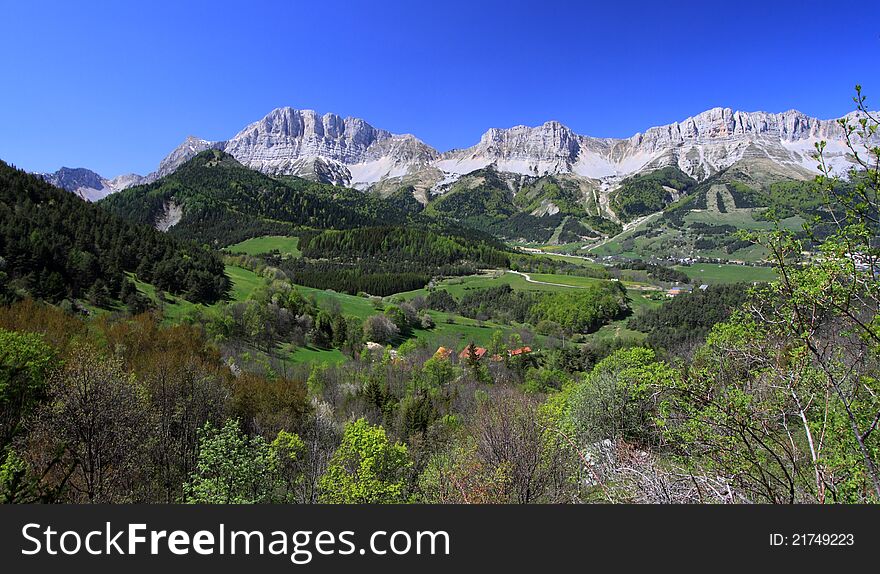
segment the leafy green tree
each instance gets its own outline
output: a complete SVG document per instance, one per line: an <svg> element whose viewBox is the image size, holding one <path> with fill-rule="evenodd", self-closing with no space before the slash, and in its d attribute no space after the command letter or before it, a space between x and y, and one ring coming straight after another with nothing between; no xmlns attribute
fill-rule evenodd
<svg viewBox="0 0 880 574"><path fill-rule="evenodd" d="M432 357L423 364L420 372L416 374L419 381L423 382L429 389L438 389L447 386L455 380L459 372L452 364L449 359L440 357Z"/></svg>
<svg viewBox="0 0 880 574"><path fill-rule="evenodd" d="M757 296L751 312L770 338L782 340L800 360L809 377L791 376L783 388L792 400L795 416L800 420L812 467L817 501L848 499L880 501L880 387L876 369L880 356L880 263L880 169L880 148L877 144L879 118L867 109L861 87L856 86L856 112L839 120L854 164L845 182L838 178L825 158L825 141L817 144L816 160L822 173L814 190L825 200L825 213L805 226L806 239L782 228L766 234L745 235L767 248L781 278Z"/></svg>
<svg viewBox="0 0 880 574"><path fill-rule="evenodd" d="M596 329L606 322L623 314L628 308L628 297L625 289L620 282L607 282L580 289L546 295L531 307L531 323L536 324L542 321L550 321L558 324L567 332L588 332Z"/></svg>
<svg viewBox="0 0 880 574"><path fill-rule="evenodd" d="M491 341L488 348L488 353L490 357L498 356L506 359L507 355L508 347L504 337L503 331L499 330L495 330L492 334Z"/></svg>
<svg viewBox="0 0 880 574"><path fill-rule="evenodd" d="M249 438L241 431L237 420L229 419L219 429L208 423L203 428L200 435L200 450L196 470L184 488L187 502L213 504L248 504L272 502L279 486L277 474L279 462L277 455L261 436Z"/></svg>
<svg viewBox="0 0 880 574"><path fill-rule="evenodd" d="M406 332L409 327L409 322L405 313L398 305L390 305L384 309L384 315L394 323L401 332Z"/></svg>
<svg viewBox="0 0 880 574"><path fill-rule="evenodd" d="M313 365L306 383L306 385L309 395L313 397L318 397L322 396L326 386L325 375L328 366L324 363Z"/></svg>
<svg viewBox="0 0 880 574"><path fill-rule="evenodd" d="M297 488L302 480L303 476L302 460L306 449L305 443L299 435L281 429L270 445L272 452L275 457L280 484L282 490L277 497L286 502L295 500Z"/></svg>
<svg viewBox="0 0 880 574"><path fill-rule="evenodd" d="M333 326L333 320L328 312L322 310L316 316L312 334L313 343L320 348L331 348L334 339Z"/></svg>
<svg viewBox="0 0 880 574"><path fill-rule="evenodd" d="M406 503L405 480L411 464L409 460L406 446L399 443L391 443L382 427L372 426L363 418L346 425L341 445L334 454L327 470L320 480L321 501L327 503Z"/></svg>
<svg viewBox="0 0 880 574"><path fill-rule="evenodd" d="M664 363L657 362L653 350L641 348L619 350L597 364L582 384L575 390L571 400L571 414L575 428L582 443L589 444L608 439L614 441L619 440L634 441L646 444L653 442L652 417L654 410L654 390L671 384L676 378L676 372Z"/></svg>
<svg viewBox="0 0 880 574"><path fill-rule="evenodd" d="M38 334L12 332L0 329L0 453L21 431L23 422L46 397L47 385L50 374L57 365L57 353Z"/></svg>
<svg viewBox="0 0 880 574"><path fill-rule="evenodd" d="M524 391L528 393L541 393L559 390L564 386L573 382L571 377L564 371L560 369L544 368L531 368L526 371L525 378L525 382L523 386Z"/></svg>
<svg viewBox="0 0 880 574"><path fill-rule="evenodd" d="M384 344L389 342L400 334L400 330L396 324L385 315L372 315L363 322L363 334L367 341L371 341Z"/></svg>

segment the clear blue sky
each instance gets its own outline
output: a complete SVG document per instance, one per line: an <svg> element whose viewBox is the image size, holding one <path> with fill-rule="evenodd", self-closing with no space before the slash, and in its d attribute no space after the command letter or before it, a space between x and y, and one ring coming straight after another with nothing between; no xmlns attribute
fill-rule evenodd
<svg viewBox="0 0 880 574"><path fill-rule="evenodd" d="M0 42L0 158L32 171L52 171L62 166L91 168L106 176L153 170L161 158L190 134L209 139L226 139L273 108L285 105L359 117L392 132L411 132L439 150L472 145L487 128L559 120L583 135L625 137L653 125L673 122L715 106L775 112L793 108L825 119L849 112L853 85L861 82L874 102L880 102L880 2L743 0L735 1L598 2L449 0L429 2L335 1L245 1L55 2L0 0L4 22Z"/></svg>

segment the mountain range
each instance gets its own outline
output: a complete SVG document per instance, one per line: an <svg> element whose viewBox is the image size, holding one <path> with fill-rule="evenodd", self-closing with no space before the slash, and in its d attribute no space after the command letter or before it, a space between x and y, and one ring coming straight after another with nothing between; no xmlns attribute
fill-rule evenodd
<svg viewBox="0 0 880 574"><path fill-rule="evenodd" d="M760 160L772 164L776 170L793 179L808 179L817 172L812 155L816 141L827 140L826 155L834 169L844 171L851 163L843 129L836 120L819 120L794 110L778 113L732 111L728 108L714 108L679 122L652 128L626 139L600 138L577 134L560 122L550 121L535 127L490 128L473 147L439 152L411 134L396 134L374 127L362 119L279 107L225 141L210 141L190 136L162 160L155 171L147 175L128 174L109 179L83 168L63 168L42 178L92 201L129 187L149 183L170 174L196 154L209 149L225 151L245 166L269 175L293 175L325 183L387 194L407 186L423 204L435 195L443 194L463 176L487 167L506 175L515 188L517 177L536 178L551 175L565 176L595 190L612 191L625 177L673 166L700 182L743 160Z"/></svg>

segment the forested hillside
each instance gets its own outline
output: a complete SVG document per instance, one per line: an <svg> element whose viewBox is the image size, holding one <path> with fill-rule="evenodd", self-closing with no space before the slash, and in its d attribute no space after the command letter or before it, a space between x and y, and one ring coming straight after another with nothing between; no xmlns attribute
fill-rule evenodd
<svg viewBox="0 0 880 574"><path fill-rule="evenodd" d="M507 239L533 241L543 243L550 242L558 228L563 226L557 242L581 241L585 238L597 239L601 236L620 232L620 225L600 215L591 189L583 187L583 182L561 176L517 177L500 173L491 166L468 174L453 184L440 195L430 201L425 211L426 215L442 220L450 220Z"/></svg>
<svg viewBox="0 0 880 574"><path fill-rule="evenodd" d="M182 295L193 301L210 303L225 297L230 285L219 256L201 248L159 232L147 226L126 221L65 191L56 188L39 178L16 169L0 161L0 281L0 295L8 299L20 296L31 296L54 302L72 298L86 298L99 306L119 297L124 285L124 272L130 272L168 292Z"/></svg>
<svg viewBox="0 0 880 574"><path fill-rule="evenodd" d="M201 152L173 173L149 185L135 187L112 195L100 203L103 207L115 214L141 223L156 225L166 218L169 234L220 247L259 235L288 233L303 228L348 228L369 225L403 223L407 220L407 212L399 200L385 200L373 194L365 194L351 189L316 183L295 177L273 178L244 167L228 154L215 150ZM178 219L169 216L176 208L180 210Z"/></svg>
<svg viewBox="0 0 880 574"><path fill-rule="evenodd" d="M684 173L678 167L668 167L644 174L640 174L624 179L620 187L612 196L611 203L613 209L623 221L628 221L637 217L660 211L677 198L673 195L685 195L696 184L695 180Z"/></svg>
<svg viewBox="0 0 880 574"><path fill-rule="evenodd" d="M299 283L307 286L356 294L360 292L383 296L424 287L433 277L471 275L482 268L508 267L510 263L509 250L495 240L472 231L451 229L440 225L413 222L409 227L368 227L346 230L328 230L318 233L303 233L300 245L303 257L299 259L286 259L276 263Z"/></svg>

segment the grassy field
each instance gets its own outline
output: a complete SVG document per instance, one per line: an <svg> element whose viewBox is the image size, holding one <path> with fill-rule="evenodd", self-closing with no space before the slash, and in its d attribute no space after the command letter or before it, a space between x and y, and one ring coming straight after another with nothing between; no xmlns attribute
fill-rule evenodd
<svg viewBox="0 0 880 574"><path fill-rule="evenodd" d="M435 327L429 330L421 329L414 329L407 338L402 337L392 346L396 347L408 340L414 340L433 350L442 345L459 351L471 342L479 346L489 346L494 331L501 330L507 336L514 332L514 328L490 322L481 322L463 317L435 311L428 311L435 322ZM292 364L309 362L316 363L338 364L346 361L346 356L338 349L320 349L308 346L298 348L291 353L287 351L286 360ZM453 317L454 323L448 323L450 317ZM538 341L543 341L543 337L539 337ZM371 313L378 312L371 309Z"/></svg>
<svg viewBox="0 0 880 574"><path fill-rule="evenodd" d="M736 209L735 211L724 213L708 210L692 210L684 216L684 222L689 223L698 222L713 225L733 225L739 229L760 230L768 230L777 227L775 222L758 219L754 217L760 213L761 209ZM781 227L794 231L801 230L805 220L799 216L795 216L780 221Z"/></svg>
<svg viewBox="0 0 880 574"><path fill-rule="evenodd" d="M365 298L329 290L324 290L298 285L295 288L308 297L313 296L319 305L323 307L328 307L338 304L343 315L355 316L362 319L377 312L370 301Z"/></svg>
<svg viewBox="0 0 880 574"><path fill-rule="evenodd" d="M181 297L165 293L165 303L159 303L155 287L150 284L139 281L132 276L133 281L140 292L151 299L154 303L162 309L165 321L171 323L177 322L182 318L196 310L210 308L204 305L190 302ZM263 284L264 279L250 271L239 267L226 265L225 271L232 281L231 298L236 301L244 301L254 289Z"/></svg>
<svg viewBox="0 0 880 574"><path fill-rule="evenodd" d="M264 236L249 239L233 245L228 246L226 250L233 253L244 253L250 255L258 255L277 251L283 254L288 254L294 257L300 257L302 254L298 247L299 241L299 237L275 236Z"/></svg>
<svg viewBox="0 0 880 574"><path fill-rule="evenodd" d="M482 322L452 314L434 311L428 311L436 323L434 329L428 330L416 329L413 333L414 338L425 341L429 347L445 346L458 349L464 348L470 341L481 346L487 346L491 342L492 334L499 329L507 336L516 330L512 327L488 321ZM448 322L451 316L455 323Z"/></svg>
<svg viewBox="0 0 880 574"><path fill-rule="evenodd" d="M684 227L680 229L672 226L666 221L655 216L651 216L632 228L608 241L589 250L589 254L595 256L615 255L630 258L670 257L688 257L697 256L755 263L767 258L767 250L757 245L749 245L729 254L721 244L713 248L696 248L696 240L702 237L699 230L691 227L696 224L716 226L729 225L737 229L758 231L775 229L776 222L766 221L759 218L762 208L746 208L721 212L711 209L690 210L682 216ZM794 231L800 231L805 220L798 215L779 221L779 227Z"/></svg>
<svg viewBox="0 0 880 574"><path fill-rule="evenodd" d="M627 292L630 299L630 306L634 313L638 313L644 310L659 307L665 301L665 297L662 299L654 299L649 296L652 294L657 293L657 291L648 291L636 289L628 289Z"/></svg>
<svg viewBox="0 0 880 574"><path fill-rule="evenodd" d="M771 281L777 278L774 268L767 267L757 267L740 265L718 264L696 264L689 266L676 266L675 268L685 272L696 283L705 283L709 284L766 281Z"/></svg>
<svg viewBox="0 0 880 574"><path fill-rule="evenodd" d="M436 326L430 330L414 329L408 338L423 342L429 348L435 348L441 345L460 349L470 342L487 347L495 330L501 330L507 337L515 331L514 327L487 321L483 322L439 311L428 311L434 320ZM326 308L338 305L343 314L363 318L378 313L369 299L332 291L295 285L306 297L314 297L318 305ZM346 360L346 356L338 349L322 349L306 346L292 350L284 347L279 349L278 356L287 364L312 363L340 364ZM489 287L507 282L514 284L515 288L535 289L542 286L528 283L520 276L506 272L496 278L488 276L476 276L457 279L447 286L458 297L468 289ZM235 266L226 266L226 272L232 280L231 300L245 301L252 291L262 285L265 280L251 271ZM165 294L165 302L161 304L166 322L178 322L196 310L211 308L203 305L192 303L180 297ZM155 288L150 284L139 281L132 277L140 292L159 305ZM415 296L424 290L407 293L407 299ZM401 338L394 346L399 345L408 339ZM390 297L384 301L390 304ZM554 288L560 290L567 288Z"/></svg>
<svg viewBox="0 0 880 574"><path fill-rule="evenodd" d="M265 284L265 279L246 269L234 266L227 265L225 269L232 282L231 298L236 301L244 301L256 288Z"/></svg>
<svg viewBox="0 0 880 574"><path fill-rule="evenodd" d="M517 290L541 291L558 292L572 290L566 285L579 286L584 286L590 282L594 283L602 280L563 275L539 274L531 274L532 279L561 284L563 286L542 284L529 282L522 276L514 273L493 271L485 274L445 279L437 284L436 288L449 292L452 296L459 298L467 292L472 290L496 287L506 284ZM427 296L427 288L393 295L404 299L410 299L418 295Z"/></svg>
<svg viewBox="0 0 880 574"><path fill-rule="evenodd" d="M604 269L603 265L589 261L581 257L574 255L570 255L548 252L541 255L554 260L561 261L577 265L583 267L595 269Z"/></svg>
<svg viewBox="0 0 880 574"><path fill-rule="evenodd" d="M598 285L607 282L608 280L586 277L568 275L552 274L540 274L534 273L529 275L531 279L535 281L540 281L548 283L554 283L574 287L583 288Z"/></svg>
<svg viewBox="0 0 880 574"><path fill-rule="evenodd" d="M517 331L517 327L488 321L479 321L448 313L430 310L435 326L432 330L414 329L406 339L402 338L396 342L395 347L409 339L414 339L432 350L443 345L458 350L471 342L481 346L489 345L494 332L500 329L506 337ZM603 280L591 278L551 274L534 274L532 279L571 286L555 286L527 282L524 277L510 272L492 272L487 274L447 279L437 285L459 299L468 291L507 284L516 289L535 291L561 292L597 284ZM379 312L367 298L295 285L306 297L314 297L319 306L327 308L337 306L344 315L355 316L362 319ZM314 363L339 364L347 359L339 349L326 350L307 346L294 349L280 348L278 355L287 364ZM251 271L235 266L227 266L226 271L232 281L231 298L236 301L246 300L252 291L262 285L265 280ZM196 310L209 308L166 294L166 301L162 306L167 322L176 322ZM607 325L591 336L602 338L625 335L635 337L639 335L626 329L624 320ZM629 288L632 309L636 312L661 304L650 299L645 291ZM427 290L421 289L384 298L386 304L398 299L408 300L418 295L427 295ZM154 301L158 301L153 285L135 281L139 290ZM539 347L547 342L539 335L534 343Z"/></svg>
<svg viewBox="0 0 880 574"><path fill-rule="evenodd" d="M317 363L338 364L342 363L348 358L343 352L338 349L321 349L308 346L298 348L291 353L288 349L286 357L287 362L294 364L301 363Z"/></svg>
<svg viewBox="0 0 880 574"><path fill-rule="evenodd" d="M627 326L630 316L603 326L594 333L588 335L586 340L594 342L626 339L632 341L643 341L648 334L630 329ZM650 295L656 292L636 289L628 289L627 292L630 298L630 306L634 316L651 309L657 308L665 302L665 299L652 299Z"/></svg>

